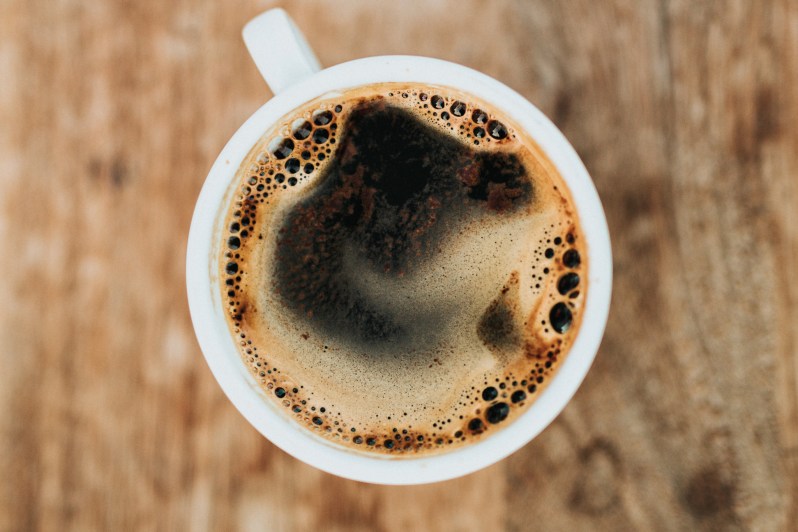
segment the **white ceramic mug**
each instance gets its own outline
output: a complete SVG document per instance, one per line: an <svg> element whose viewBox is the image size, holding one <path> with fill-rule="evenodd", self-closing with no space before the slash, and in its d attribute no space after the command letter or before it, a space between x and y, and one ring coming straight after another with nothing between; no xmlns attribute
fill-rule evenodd
<svg viewBox="0 0 798 532"><path fill-rule="evenodd" d="M187 249L187 289L192 320L202 351L217 381L234 405L259 432L288 454L329 473L356 480L384 484L421 484L462 476L499 461L529 442L561 412L581 383L593 361L603 334L610 303L612 267L609 235L603 210L593 183L579 157L560 131L533 105L516 92L488 76L459 65L435 59L409 56L380 56L354 60L322 70L302 34L282 9L265 12L246 25L242 35L256 64L275 96L254 113L231 138L213 165L201 191L192 220ZM478 442L442 454L415 458L389 458L346 449L314 435L271 402L245 365L228 329L222 303L217 257L222 240L224 215L233 191L236 172L250 149L282 116L323 94L381 82L410 82L451 87L467 92L499 109L533 137L559 171L571 191L587 244L588 292L581 326L574 344L548 386L518 419Z"/></svg>

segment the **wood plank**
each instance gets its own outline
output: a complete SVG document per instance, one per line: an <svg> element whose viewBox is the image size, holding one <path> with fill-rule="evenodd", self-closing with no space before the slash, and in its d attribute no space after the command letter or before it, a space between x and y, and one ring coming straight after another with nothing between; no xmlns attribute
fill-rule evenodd
<svg viewBox="0 0 798 532"><path fill-rule="evenodd" d="M503 529L790 530L798 521L798 289L793 279L798 267L798 4L791 0L700 2L685 0L543 0L370 2L365 0L306 2L55 2L11 0L0 5L0 326L0 530L69 529L310 530ZM543 434L509 459L467 478L421 487L380 487L342 480L305 466L273 447L245 422L223 395L199 353L184 300L184 244L196 196L209 167L229 136L269 95L240 41L240 29L250 17L277 4L289 9L326 65L374 54L424 54L465 64L500 79L534 102L563 130L588 165L604 202L613 239L616 280L606 337L594 367L569 407Z"/></svg>

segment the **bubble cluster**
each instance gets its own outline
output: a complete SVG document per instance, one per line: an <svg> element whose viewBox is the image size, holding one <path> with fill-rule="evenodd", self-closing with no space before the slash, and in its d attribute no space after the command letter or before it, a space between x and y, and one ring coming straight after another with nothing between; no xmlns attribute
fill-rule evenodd
<svg viewBox="0 0 798 532"><path fill-rule="evenodd" d="M256 145L240 167L219 251L223 301L228 310L229 326L245 363L271 400L304 427L337 444L364 451L406 456L442 452L487 436L512 422L534 402L565 356L577 331L586 292L584 245L567 189L531 139L519 134L504 116L473 97L440 87L385 84L310 103L287 116ZM362 370L342 354L358 351L308 325L318 318L320 301L310 297L340 297L326 287L315 296L309 291L296 291L298 317L288 318L283 310L266 308L263 295L264 253L280 241L276 219L284 205L307 205L311 194L324 186L333 168L341 168L346 181L330 194L328 203L341 208L345 216L322 218L314 205L295 231L320 231L323 224L350 224L375 210L404 205L411 198L424 208L395 214L412 234L429 236L402 245L390 232L376 232L380 239L362 246L373 246L378 273L400 281L414 270L397 257L434 256L440 243L435 228L449 206L463 200L466 211L480 205L489 216L520 219L519 209L546 210L548 220L521 249L517 268L486 307L475 310L473 322L453 322L480 341L479 353L464 353L443 341L432 352L417 354L419 344L408 343L410 355L398 355L398 360L414 361L430 357L419 370L444 391L460 385L461 391L443 407L434 400L414 402L406 392L422 389L397 379L394 387L405 392L397 402L388 384L379 389L367 386L340 390L309 362L310 369L301 365L302 354L310 356L362 384ZM482 171L499 177L486 180L466 162L453 181L453 197L442 201L433 195L423 202L418 194L430 192L430 184L414 181L413 172L401 174L394 188L384 175L379 197L367 185L374 178L356 167L356 146L346 140L359 123L352 117L365 101L409 111L415 119L467 147L450 153L473 153ZM298 257L293 276L317 275L330 269L332 257L307 253ZM396 332L354 299L348 306L380 339ZM450 377L459 355L473 361L482 360L485 369L478 372L457 369L459 377ZM531 188L520 187L512 181L518 172L527 173ZM372 403L396 405L389 408L359 409ZM470 224L452 230L468 236ZM344 248L337 256L343 261L353 251ZM535 201L520 199L532 189ZM368 360L388 360L386 355L376 354ZM441 149L434 149L429 157L442 157ZM524 308L522 301L543 301ZM418 330L432 331L423 323Z"/></svg>

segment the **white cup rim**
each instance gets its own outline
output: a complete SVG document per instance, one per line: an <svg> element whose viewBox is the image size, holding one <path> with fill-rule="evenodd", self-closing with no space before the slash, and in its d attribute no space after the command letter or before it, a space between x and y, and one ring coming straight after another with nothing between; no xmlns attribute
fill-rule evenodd
<svg viewBox="0 0 798 532"><path fill-rule="evenodd" d="M235 133L217 158L206 179L195 208L187 245L187 285L190 313L201 349L214 376L232 403L257 430L278 447L301 461L332 474L359 481L383 484L421 484L455 478L478 470L503 459L536 437L562 410L574 394L590 368L601 341L609 309L612 278L611 248L605 216L593 182L577 154L559 130L531 103L501 82L469 68L442 60L415 56L375 56L346 62L320 71L275 96L254 113ZM587 244L589 287L581 327L573 346L549 384L531 406L509 425L479 442L441 454L417 458L384 458L348 450L330 443L300 426L269 399L244 364L228 329L223 312L216 260L225 206L236 171L252 147L277 120L302 104L331 92L371 84L388 82L410 82L451 87L473 95L502 110L533 137L557 168L571 191Z"/></svg>

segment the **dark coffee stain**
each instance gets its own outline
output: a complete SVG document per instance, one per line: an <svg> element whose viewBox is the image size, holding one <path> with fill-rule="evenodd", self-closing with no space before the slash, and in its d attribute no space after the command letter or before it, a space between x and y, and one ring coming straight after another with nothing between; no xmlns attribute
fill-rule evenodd
<svg viewBox="0 0 798 532"><path fill-rule="evenodd" d="M477 327L478 336L483 343L490 348L501 350L511 349L520 345L521 338L516 326L516 315L518 311L518 273L514 272L511 278L501 291L500 295L488 306Z"/></svg>
<svg viewBox="0 0 798 532"><path fill-rule="evenodd" d="M486 344L497 347L504 347L509 344L517 343L518 335L514 328L514 314L512 310L503 299L496 299L489 307L483 316L478 327L478 333L481 340Z"/></svg>
<svg viewBox="0 0 798 532"><path fill-rule="evenodd" d="M242 301L240 305L237 310L236 314L234 315L234 319L239 322L242 320L248 309L249 305L247 301Z"/></svg>
<svg viewBox="0 0 798 532"><path fill-rule="evenodd" d="M693 475L688 482L683 493L683 501L686 508L694 517L701 518L711 517L733 508L736 495L736 485L721 474L721 468L715 464L703 468Z"/></svg>
<svg viewBox="0 0 798 532"><path fill-rule="evenodd" d="M619 504L620 500L618 489L621 473L621 463L618 451L613 443L603 438L596 438L580 450L578 457L580 464L579 468L580 473L572 489L568 506L575 511L587 515L596 516L606 513Z"/></svg>

